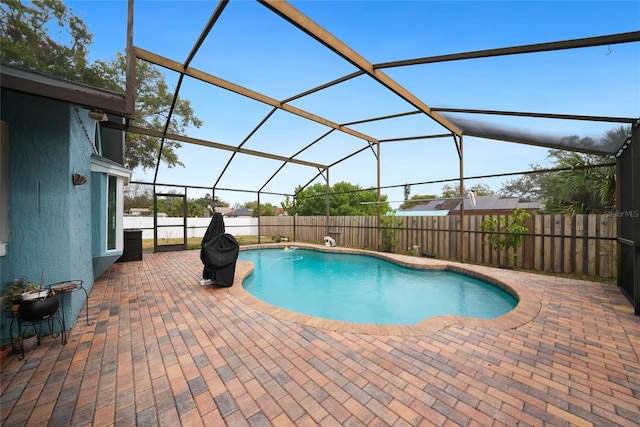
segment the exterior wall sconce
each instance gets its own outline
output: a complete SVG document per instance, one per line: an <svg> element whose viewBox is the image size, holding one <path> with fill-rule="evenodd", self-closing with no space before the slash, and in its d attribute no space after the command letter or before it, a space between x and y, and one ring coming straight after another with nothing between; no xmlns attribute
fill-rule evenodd
<svg viewBox="0 0 640 427"><path fill-rule="evenodd" d="M72 181L74 186L86 184L88 180L88 176L77 173L74 173L72 176Z"/></svg>
<svg viewBox="0 0 640 427"><path fill-rule="evenodd" d="M96 120L100 122L105 122L109 120L107 114L100 110L99 110L93 109L95 110L90 110L88 113L88 117L94 120Z"/></svg>

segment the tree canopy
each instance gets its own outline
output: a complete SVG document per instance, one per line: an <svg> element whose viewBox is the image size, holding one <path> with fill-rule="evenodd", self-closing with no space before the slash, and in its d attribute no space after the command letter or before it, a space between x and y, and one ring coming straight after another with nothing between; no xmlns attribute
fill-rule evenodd
<svg viewBox="0 0 640 427"><path fill-rule="evenodd" d="M124 194L124 208L126 212L130 212L134 208L146 208L150 216L153 211L153 195L151 186L134 183L131 183L125 187ZM203 211L209 207L228 207L229 203L222 200L217 196L212 200L211 194L207 193L202 197L198 198L189 198L187 201L187 210L189 216L197 217L202 216ZM177 197L158 198L158 211L166 214L169 216L182 216L183 212L182 207L182 201Z"/></svg>
<svg viewBox="0 0 640 427"><path fill-rule="evenodd" d="M342 181L335 184L329 189L329 196L330 206L329 215L334 216L374 216L378 214L377 197L377 192L374 188L366 190L357 185ZM304 216L323 215L327 214L326 200L327 192L327 186L321 183L317 183L303 190L301 186L296 187L296 204L293 214ZM380 207L383 214L392 210L387 200L387 195L382 195Z"/></svg>
<svg viewBox="0 0 640 427"><path fill-rule="evenodd" d="M552 172L542 172L544 168L536 163L531 166L533 173L505 182L500 190L500 194L511 195L522 197L541 202L543 206L541 212L549 214L592 214L603 213L615 209L616 203L615 197L616 177L615 166L593 166L612 163L612 159L608 157L551 149L547 157L551 166L545 169L566 169ZM604 139L608 143L615 145L625 140L629 131L628 127L620 126L606 132ZM589 138L570 137L585 146L591 146L594 142Z"/></svg>
<svg viewBox="0 0 640 427"><path fill-rule="evenodd" d="M487 185L483 183L479 183L472 186L466 187L465 185L465 192L471 191L475 192L477 196L483 196L492 195L496 193ZM445 184L442 189L442 197L446 198L449 197L460 197L460 186L459 182L452 184Z"/></svg>
<svg viewBox="0 0 640 427"><path fill-rule="evenodd" d="M2 47L1 52L2 62L11 64L76 81L84 82L91 81L96 77L91 75L94 71L88 64L87 57L92 40L92 35L82 20L76 16L60 0L32 0L29 6L20 1L2 1L0 25ZM52 39L49 35L49 31L53 26L57 27L60 39L70 39L67 44Z"/></svg>
<svg viewBox="0 0 640 427"><path fill-rule="evenodd" d="M429 200L439 198L435 195L414 195L407 199L400 205L398 209L403 210L409 209L416 206L426 203L425 200Z"/></svg>
<svg viewBox="0 0 640 427"><path fill-rule="evenodd" d="M5 63L110 90L124 92L126 62L124 54L117 54L116 58L100 60L90 63L88 56L93 37L84 21L60 0L33 0L28 4L18 1L3 1L0 8L0 59ZM143 60L136 63L136 99L134 124L159 130L163 130L174 95L165 80L165 76L155 67ZM160 146L159 138L142 135L128 134L125 150L125 166L133 169L137 167L144 169L155 167ZM181 134L190 126L201 127L202 121L196 117L189 100L178 98L168 128L168 132ZM182 145L175 141L165 140L161 160L169 167L184 166L175 152ZM58 34L54 39L50 34Z"/></svg>
<svg viewBox="0 0 640 427"><path fill-rule="evenodd" d="M554 213L561 214L589 214L604 213L615 208L616 204L615 197L616 179L614 166L592 168L591 165L606 163L608 159L598 156L587 155L573 152L558 152L554 150L550 155L556 158L557 167L572 169L559 171L541 176L540 187L540 193L543 203L543 212L550 214Z"/></svg>
<svg viewBox="0 0 640 427"><path fill-rule="evenodd" d="M260 203L258 210L258 201L248 201L238 207L246 209L251 209L253 213L252 214L253 217L264 216L275 216L277 213L277 207L270 203Z"/></svg>
<svg viewBox="0 0 640 427"><path fill-rule="evenodd" d="M154 66L144 61L138 60L136 64L136 99L134 124L143 127L160 130L164 128L173 99L173 92L166 83L164 75ZM125 150L126 166L132 169L139 167L146 169L155 167L160 146L160 140L154 137L130 133ZM195 116L191 103L188 99L178 98L172 113L168 131L172 133L183 134L189 126L200 127L203 122ZM104 87L116 90L124 90L125 82L126 57L122 54L117 54L115 59L107 61L96 61L97 66L102 70L105 81ZM165 139L161 159L168 167L183 166L175 151L182 146L179 142Z"/></svg>

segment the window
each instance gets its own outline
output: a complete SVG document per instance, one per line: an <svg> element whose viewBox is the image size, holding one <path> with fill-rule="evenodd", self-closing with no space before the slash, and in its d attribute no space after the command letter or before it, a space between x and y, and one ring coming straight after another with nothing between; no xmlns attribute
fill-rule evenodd
<svg viewBox="0 0 640 427"><path fill-rule="evenodd" d="M6 246L9 240L9 134L8 136L9 127L8 123L4 121L1 122L0 137L1 141L0 142L0 256L4 256L6 251Z"/></svg>
<svg viewBox="0 0 640 427"><path fill-rule="evenodd" d="M94 126L94 138L93 142L94 146L94 152L99 155L102 155L102 144L101 137L100 126L98 121L95 121Z"/></svg>
<svg viewBox="0 0 640 427"><path fill-rule="evenodd" d="M130 178L131 171L124 167L109 160L94 154L91 157L91 171L97 175L99 191L100 196L95 200L100 200L100 203L94 207L96 216L100 219L99 223L95 224L94 232L99 232L100 251L110 252L117 251L122 251L124 246L123 224L124 204L124 186Z"/></svg>
<svg viewBox="0 0 640 427"><path fill-rule="evenodd" d="M117 250L117 244L118 226L117 222L118 202L117 204L118 196L118 178L112 175L108 175L107 204L107 250Z"/></svg>

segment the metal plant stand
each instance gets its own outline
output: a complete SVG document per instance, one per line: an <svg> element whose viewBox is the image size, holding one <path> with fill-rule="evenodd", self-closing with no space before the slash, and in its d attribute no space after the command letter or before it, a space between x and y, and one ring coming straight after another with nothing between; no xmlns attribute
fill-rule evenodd
<svg viewBox="0 0 640 427"><path fill-rule="evenodd" d="M62 326L64 331L66 331L66 323L64 305L64 293L71 293L76 291L81 290L85 293L86 321L89 326L92 324L89 321L88 294L86 290L83 286L83 280L70 280L51 284L49 287L50 290L56 293L60 293L61 295L60 302L61 300L62 322ZM65 340L64 345L66 342L66 338Z"/></svg>
<svg viewBox="0 0 640 427"><path fill-rule="evenodd" d="M22 301L17 311L7 311L7 316L11 318L9 330L12 343L14 342L13 329L14 322L17 321L17 335L16 339L19 344L20 360L24 358L25 349L23 344L23 340L20 339L30 327L37 338L37 345L40 345L40 336L42 336L42 323L45 322L48 328L48 334L55 338L61 335L61 342L64 346L66 342L66 332L64 328L64 323L63 316L60 315L59 306L57 299L53 310L40 314L32 314L36 312L29 311L29 306L33 304L37 304L42 300L34 300L30 301ZM56 320L61 327L60 332L54 333L54 327ZM49 297L45 299L50 299L55 297Z"/></svg>

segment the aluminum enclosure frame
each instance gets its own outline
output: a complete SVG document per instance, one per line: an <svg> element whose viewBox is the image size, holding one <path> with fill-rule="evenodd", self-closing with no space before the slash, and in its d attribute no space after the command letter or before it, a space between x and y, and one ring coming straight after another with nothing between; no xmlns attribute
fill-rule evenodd
<svg viewBox="0 0 640 427"><path fill-rule="evenodd" d="M632 131L623 147L617 155L617 196L618 208L616 214L618 234L618 249L617 253L618 263L617 283L624 291L632 302L635 314L640 316L640 167L640 119L632 127Z"/></svg>
<svg viewBox="0 0 640 427"><path fill-rule="evenodd" d="M581 120L622 124L635 124L633 146L628 152L639 153L638 142L637 117L588 116L567 114L447 108L430 106L384 73L382 69L394 67L408 67L413 65L532 53L640 42L640 31L569 40L458 53L383 63L374 65L284 0L256 0L263 6L323 45L335 54L356 67L358 71L326 83L284 100L278 100L190 66L191 62L228 4L228 0L220 1L184 62L180 62L136 47L134 43L134 0L128 0L127 59L127 113L133 118L135 101L135 63L140 59L180 75L174 95L174 105L178 97L183 77L190 77L272 107L271 112L236 146L169 133L170 112L163 131L145 128L128 123L121 127L126 131L161 138L153 184L157 185L157 174L164 143L168 139L232 152L230 160L212 185L213 194L235 155L239 153L281 161L282 165L257 189L258 200L271 180L289 163L316 168L319 172L305 187L321 175L329 188L329 169L359 153L370 149L376 158L378 198L380 204L380 144L387 142L416 140L434 138L452 138L459 158L460 197L464 197L464 167L463 136L469 136L600 155L632 155L618 152L622 147L585 147L564 145L555 140L531 137L518 131L494 132L479 128L455 117L457 113L467 114L548 118L564 120ZM412 105L417 110L341 124L293 106L289 102L334 86L362 75L366 75L393 94ZM326 127L328 132L291 156L276 155L272 153L246 149L244 145L258 128L270 119L278 109ZM439 124L444 129L436 134L382 139L354 130L350 126L357 123L384 120L413 114L424 115ZM329 164L300 160L299 155L335 130L362 140L362 148ZM635 250L633 286L636 314L640 314L639 284L640 266L638 259L640 240L640 219L633 219L633 233L630 239L622 234L618 235L622 242L631 241ZM633 177L631 209L637 212L640 208L638 160L634 156L635 161L622 162L617 178ZM461 230L461 246L464 254L465 232ZM629 195L625 193L618 199L625 203ZM461 224L464 224L464 210L460 209ZM330 210L327 196L327 216Z"/></svg>

